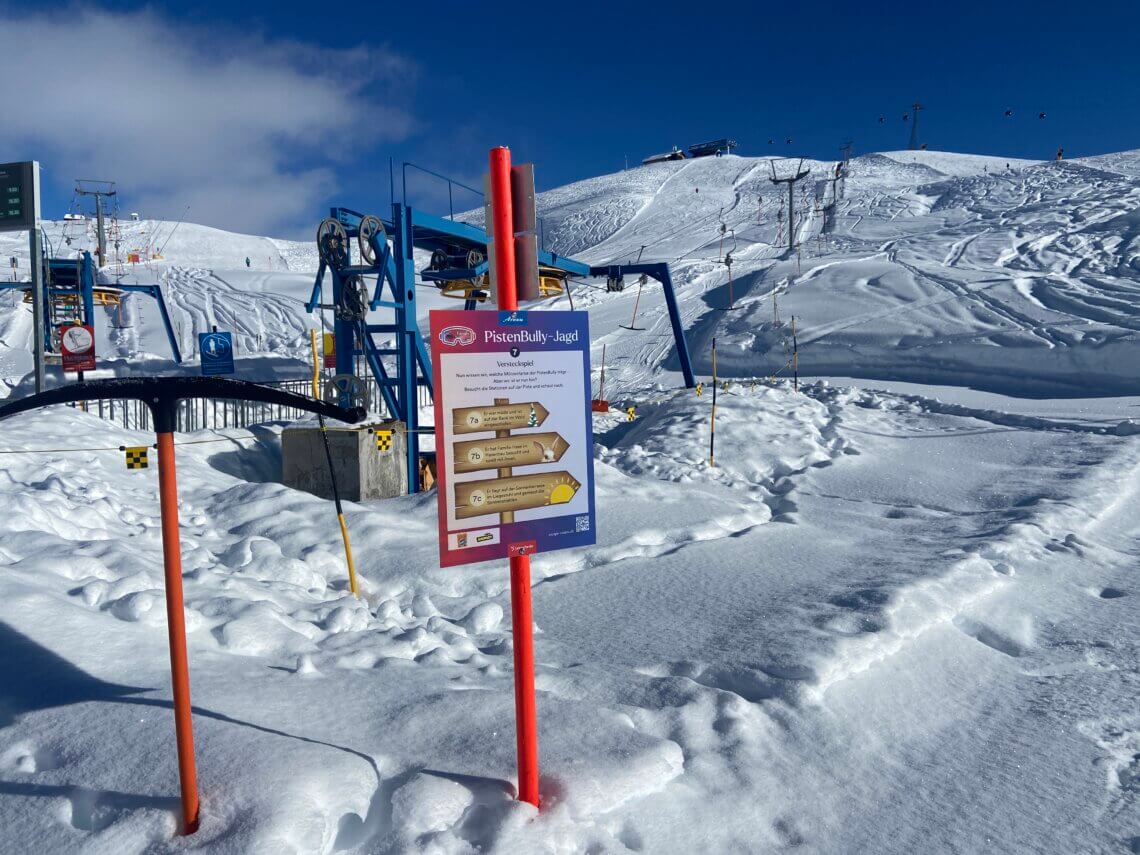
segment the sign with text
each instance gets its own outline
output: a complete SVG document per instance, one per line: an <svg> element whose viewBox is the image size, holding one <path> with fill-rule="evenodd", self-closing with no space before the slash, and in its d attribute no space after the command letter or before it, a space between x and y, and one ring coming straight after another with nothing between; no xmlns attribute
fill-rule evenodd
<svg viewBox="0 0 1140 855"><path fill-rule="evenodd" d="M62 327L60 337L60 347L62 368L64 372L78 372L96 369L96 357L94 341L94 326L76 324Z"/></svg>
<svg viewBox="0 0 1140 855"><path fill-rule="evenodd" d="M23 231L34 228L40 213L39 180L38 164L33 161L0 164L0 232Z"/></svg>
<svg viewBox="0 0 1140 855"><path fill-rule="evenodd" d="M230 332L199 333L199 347L202 375L209 376L228 374L233 374L235 370L232 337Z"/></svg>
<svg viewBox="0 0 1140 855"><path fill-rule="evenodd" d="M436 384L435 427L438 476L440 565L449 566L591 544L596 541L592 438L590 408L588 319L585 312L508 312L435 310L431 312L433 372Z"/></svg>
<svg viewBox="0 0 1140 855"><path fill-rule="evenodd" d="M457 433L496 431L504 429L536 427L542 424L550 413L540 402L525 402L525 403L459 408L453 412L453 429Z"/></svg>
<svg viewBox="0 0 1140 855"><path fill-rule="evenodd" d="M570 446L558 433L536 433L509 437L501 439L475 440L453 443L455 472L465 472L528 465L536 465L558 461Z"/></svg>

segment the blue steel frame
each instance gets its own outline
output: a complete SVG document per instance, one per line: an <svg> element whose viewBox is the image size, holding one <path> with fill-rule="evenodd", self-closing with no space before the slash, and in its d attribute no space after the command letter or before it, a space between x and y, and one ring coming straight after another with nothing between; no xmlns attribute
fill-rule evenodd
<svg viewBox="0 0 1140 855"><path fill-rule="evenodd" d="M374 265L353 264L351 245L359 236L360 213L344 207L330 208L330 217L342 223L349 238L348 263L337 270L321 260L306 311L312 313L320 306L326 273L332 278L332 306L340 305L345 281L352 276L377 276L368 310L391 309L394 313L394 323L380 324L333 319L337 374L355 374L354 357L363 354L389 411L406 426L406 449L409 492L419 492L419 441L420 429L417 389L425 386L434 397L431 362L416 318L414 249L478 249L486 254L488 238L485 230L469 224L434 215L393 202L391 219L381 219L392 246L383 234L372 237L372 250L378 262ZM645 273L663 284L682 372L688 387L696 386L668 263L592 267L579 261L543 249L538 252L538 264L580 277ZM470 271L435 272L426 278L441 280L465 278L486 270L486 262ZM378 348L372 338L374 332L395 335L396 348ZM395 373L385 365L383 357L395 357ZM342 398L341 406L352 405Z"/></svg>
<svg viewBox="0 0 1140 855"><path fill-rule="evenodd" d="M78 294L83 309L81 316L83 324L94 325L94 293L96 286L96 266L90 253L85 251L79 259L45 258L51 279L44 289L44 304L43 309L44 327L41 331L47 352L52 352L50 300L52 294ZM161 288L157 285L119 284L107 287L127 293L140 293L148 295L156 301L172 353L177 364L183 361ZM55 284L58 273L75 271L78 263L77 284L71 288ZM31 282L0 283L0 290L30 290Z"/></svg>
<svg viewBox="0 0 1140 855"><path fill-rule="evenodd" d="M696 387L689 351L683 330L674 288L668 263L639 263L590 267L590 276L606 276L620 279L624 274L637 275L644 274L660 282L663 288L680 365L686 386L690 388Z"/></svg>
<svg viewBox="0 0 1140 855"><path fill-rule="evenodd" d="M160 286L156 285L128 284L118 284L113 288L129 293L140 293L148 295L156 301L164 327L175 361L180 364L182 360L180 349Z"/></svg>
<svg viewBox="0 0 1140 855"><path fill-rule="evenodd" d="M368 309L393 309L395 322L386 324L359 323L334 318L337 374L355 374L354 359L357 354L364 355L388 410L406 426L406 445L409 492L419 491L418 467L420 430L417 389L423 385L434 395L430 358L416 318L414 248L429 250L454 247L476 248L486 252L488 238L485 231L475 226L419 211L400 203L393 203L391 219L382 219L387 234L393 238L391 248L382 234L373 238L372 248L378 262L374 265L352 264L351 243L359 234L360 213L344 207L330 208L330 216L343 225L350 240L348 264L337 270L321 260L307 309L311 313L320 305L326 273L332 280L332 305L340 305L345 280L354 275L378 277ZM539 251L539 263L580 277L590 274L587 264L546 251ZM372 337L377 332L396 336L396 348L378 348ZM395 372L389 372L382 357L395 357Z"/></svg>
<svg viewBox="0 0 1140 855"><path fill-rule="evenodd" d="M386 407L406 428L405 450L409 492L419 492L419 413L417 391L421 385L433 391L430 360L416 319L413 225L413 211L400 203L393 203L392 218L384 221L385 231L394 237L390 248L384 235L373 236L371 245L378 262L374 265L352 264L351 240L358 237L362 214L343 207L332 207L329 215L343 224L350 239L348 264L337 270L321 261L307 309L311 314L320 304L325 273L331 277L333 306L340 305L345 283L351 276L377 276L376 286L368 306L369 310L392 309L394 322L381 324L333 318L337 374L355 374L355 355L364 355ZM396 337L396 348L379 348L372 337L377 332ZM383 357L395 357L395 372L389 372ZM341 403L351 405L345 395Z"/></svg>

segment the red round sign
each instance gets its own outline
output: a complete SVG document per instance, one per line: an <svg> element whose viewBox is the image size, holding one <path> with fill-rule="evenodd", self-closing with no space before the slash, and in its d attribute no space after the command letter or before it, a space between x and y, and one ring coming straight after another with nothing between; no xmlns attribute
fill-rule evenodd
<svg viewBox="0 0 1140 855"><path fill-rule="evenodd" d="M62 367L64 372L94 370L96 366L94 338L94 328L90 325L73 325L62 328L60 340L61 344Z"/></svg>

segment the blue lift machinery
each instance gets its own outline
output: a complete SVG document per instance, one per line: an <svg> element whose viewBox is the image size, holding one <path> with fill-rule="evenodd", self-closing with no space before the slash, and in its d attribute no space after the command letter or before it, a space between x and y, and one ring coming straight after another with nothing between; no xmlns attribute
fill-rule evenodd
<svg viewBox="0 0 1140 855"><path fill-rule="evenodd" d="M157 285L128 284L106 285L97 284L95 264L90 252L84 252L77 258L50 258L45 256L42 261L45 281L43 315L44 328L41 332L47 352L58 353L58 331L61 326L77 323L95 325L95 305L118 306L124 294L139 293L149 296L156 302L175 361L181 363L181 354L161 288ZM24 301L30 303L34 298L31 282L0 283L0 290L19 290L24 292Z"/></svg>
<svg viewBox="0 0 1140 855"><path fill-rule="evenodd" d="M416 318L416 272L413 253L415 249L431 252L431 261L418 275L446 296L464 300L466 309L473 310L490 294L487 232L483 229L394 202L390 220L334 206L317 231L319 266L307 310L330 309L334 314L335 374L325 393L343 408L357 405L362 389L355 372L356 357L363 357L390 414L405 425L409 492L419 492L420 425L417 392L423 386L434 396L431 360ZM540 248L538 252L541 297L560 292L560 286L568 277L621 276L644 273L663 284L682 371L688 387L695 384L667 263L594 267ZM371 311L391 310L389 322L372 322ZM322 302L325 276L331 278L331 302ZM379 347L375 335L394 338L395 347ZM376 277L371 292L366 278ZM353 261L353 243L357 248L358 262Z"/></svg>

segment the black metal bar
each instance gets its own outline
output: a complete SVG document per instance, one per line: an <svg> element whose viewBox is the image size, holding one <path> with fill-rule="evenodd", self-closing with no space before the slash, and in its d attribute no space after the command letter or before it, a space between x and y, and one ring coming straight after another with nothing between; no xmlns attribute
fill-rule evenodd
<svg viewBox="0 0 1140 855"><path fill-rule="evenodd" d="M215 377L163 377L159 378L117 378L76 383L48 390L0 405L0 419L23 412L54 404L64 404L75 401L108 398L132 399L144 403L153 415L157 433L174 430L178 402L185 399L210 398L230 398L245 402L278 403L295 407L301 410L351 423L361 421L367 415L363 408L344 408L285 391L244 381Z"/></svg>
<svg viewBox="0 0 1140 855"><path fill-rule="evenodd" d="M407 170L408 166L448 182L449 186L449 198L451 192L450 185L454 184L467 190L477 195L481 198L485 198L483 192L462 183L454 180L442 174L405 160L402 165L402 201L404 205L408 205L407 192Z"/></svg>

